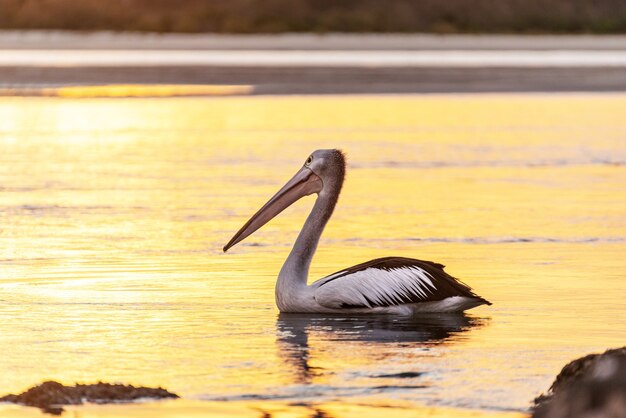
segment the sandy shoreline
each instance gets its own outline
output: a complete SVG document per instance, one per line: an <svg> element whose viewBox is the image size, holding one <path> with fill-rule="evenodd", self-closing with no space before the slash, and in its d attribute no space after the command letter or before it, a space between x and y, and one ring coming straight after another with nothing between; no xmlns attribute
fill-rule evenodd
<svg viewBox="0 0 626 418"><path fill-rule="evenodd" d="M465 35L397 34L342 34L336 33L322 34L235 35L213 34L178 34L94 32L42 31L0 31L0 49L167 49L206 50L352 50L356 51L375 50L579 50L626 50L626 35Z"/></svg>

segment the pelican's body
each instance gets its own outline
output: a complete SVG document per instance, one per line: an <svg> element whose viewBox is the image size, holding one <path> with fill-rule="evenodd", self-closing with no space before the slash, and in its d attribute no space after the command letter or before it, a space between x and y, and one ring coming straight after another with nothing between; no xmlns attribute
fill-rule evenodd
<svg viewBox="0 0 626 418"><path fill-rule="evenodd" d="M299 198L314 193L319 194L316 202L279 274L276 286L276 304L281 312L305 313L412 314L420 312L460 312L489 302L473 293L469 287L443 271L443 265L431 262L399 257L390 257L373 260L338 272L307 285L309 266L324 228L331 216L339 196L345 175L345 157L339 150L318 150L313 153L299 172L243 226L225 247L225 251L251 234Z"/></svg>
<svg viewBox="0 0 626 418"><path fill-rule="evenodd" d="M470 289L445 273L442 265L425 261L395 257L388 257L371 261L333 274L316 281L310 285L293 280L287 274L283 280L278 280L276 288L276 302L281 312L314 313L345 313L364 314L368 313L409 315L421 312L460 312L488 302L473 294ZM433 277L438 277L439 281L447 281L447 286L456 285L456 294L441 292L435 285L438 281Z"/></svg>

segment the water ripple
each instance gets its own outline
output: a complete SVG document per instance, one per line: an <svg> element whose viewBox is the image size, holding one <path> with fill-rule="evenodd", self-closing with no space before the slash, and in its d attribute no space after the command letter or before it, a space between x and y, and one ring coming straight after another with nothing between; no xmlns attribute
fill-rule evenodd
<svg viewBox="0 0 626 418"><path fill-rule="evenodd" d="M490 160L482 161L478 160L460 161L455 161L451 160L447 161L397 161L389 160L363 164L364 163L351 165L351 168L357 169L380 168L397 168L426 169L449 168L469 168L492 167L520 167L531 168L554 167L585 166L589 165L598 166L614 166L619 167L626 166L626 159L594 158L589 159L562 159L530 161L524 160Z"/></svg>
<svg viewBox="0 0 626 418"><path fill-rule="evenodd" d="M377 239L376 241L394 242L411 241L429 243L451 243L474 244L504 244L527 243L561 243L574 244L597 243L617 243L626 242L626 237L404 237L406 238L388 239ZM371 239L357 238L347 238L342 242L357 242L366 241L371 242Z"/></svg>

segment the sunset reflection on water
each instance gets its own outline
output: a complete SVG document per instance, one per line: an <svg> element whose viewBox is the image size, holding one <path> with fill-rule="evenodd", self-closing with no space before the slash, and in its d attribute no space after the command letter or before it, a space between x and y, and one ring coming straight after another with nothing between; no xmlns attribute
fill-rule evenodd
<svg viewBox="0 0 626 418"><path fill-rule="evenodd" d="M185 401L122 407L87 406L75 409L85 417L152 412L166 417L183 404L192 413L259 415L259 410L273 410L276 416L309 416L317 407L337 416L379 416L382 405L390 418L428 411L435 416L514 416L526 410L534 396L546 390L560 368L575 357L624 344L626 308L623 304L626 238L626 118L626 95L479 95L110 99L0 98L0 311L1 389L13 393L51 378L65 383L107 381L163 386L182 395ZM306 198L225 255L220 250L232 235L299 167L313 149L333 147L347 151L350 164L344 189L312 265L311 280L375 257L394 255L438 261L493 303L460 315L428 316L413 322L400 318L362 318L279 316L274 303L274 280L315 198ZM26 409L5 406L2 413L29 416Z"/></svg>

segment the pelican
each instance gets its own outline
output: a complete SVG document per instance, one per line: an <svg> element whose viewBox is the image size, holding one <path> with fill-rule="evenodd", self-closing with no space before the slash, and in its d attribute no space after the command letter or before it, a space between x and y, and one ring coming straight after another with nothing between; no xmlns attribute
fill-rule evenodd
<svg viewBox="0 0 626 418"><path fill-rule="evenodd" d="M446 273L443 265L434 262L400 257L388 257L376 259L342 270L307 285L309 268L322 233L336 205L345 178L346 158L342 151L334 149L314 151L306 160L302 168L263 206L251 217L223 248L224 252L256 231L281 212L302 197L316 193L318 197L289 255L279 273L275 289L276 304L281 313L390 314L411 315L423 312L461 312L490 302L474 293L470 287Z"/></svg>

